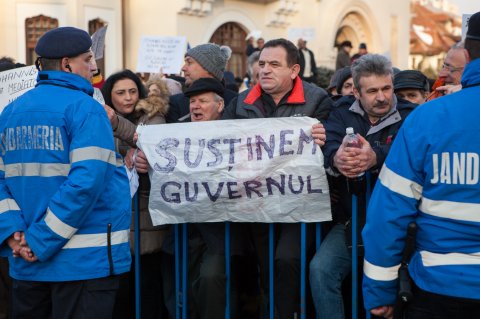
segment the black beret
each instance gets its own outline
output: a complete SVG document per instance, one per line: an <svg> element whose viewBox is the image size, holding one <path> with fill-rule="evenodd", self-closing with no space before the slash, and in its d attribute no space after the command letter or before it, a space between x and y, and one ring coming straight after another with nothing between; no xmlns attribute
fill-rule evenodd
<svg viewBox="0 0 480 319"><path fill-rule="evenodd" d="M367 49L367 47L365 43L360 43L359 45L359 49Z"/></svg>
<svg viewBox="0 0 480 319"><path fill-rule="evenodd" d="M418 89L423 90L429 92L429 85L427 77L419 71L415 70L405 70L397 73L394 78L394 90L405 89Z"/></svg>
<svg viewBox="0 0 480 319"><path fill-rule="evenodd" d="M214 78L200 78L192 83L191 86L186 89L184 93L185 96L190 97L203 93L208 92L213 92L217 94L222 97L224 96L224 87L222 83L218 80Z"/></svg>
<svg viewBox="0 0 480 319"><path fill-rule="evenodd" d="M343 41L340 45L340 47L348 47L352 48L352 45L351 41L345 40L347 41Z"/></svg>
<svg viewBox="0 0 480 319"><path fill-rule="evenodd" d="M339 72L336 85L336 89L338 94L341 94L341 91L344 84L348 79L352 77L351 67L349 66L337 70L339 71Z"/></svg>
<svg viewBox="0 0 480 319"><path fill-rule="evenodd" d="M466 37L467 39L471 39L480 41L480 12L477 12L471 16L468 22L468 27Z"/></svg>
<svg viewBox="0 0 480 319"><path fill-rule="evenodd" d="M92 39L86 31L72 27L60 27L48 31L39 39L35 49L37 55L44 58L57 59L65 57L74 57L86 52L92 47Z"/></svg>

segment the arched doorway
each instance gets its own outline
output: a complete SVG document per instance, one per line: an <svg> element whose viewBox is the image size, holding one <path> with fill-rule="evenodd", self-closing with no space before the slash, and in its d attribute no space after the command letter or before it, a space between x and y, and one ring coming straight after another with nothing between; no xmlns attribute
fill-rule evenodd
<svg viewBox="0 0 480 319"><path fill-rule="evenodd" d="M366 43L367 45L372 44L372 39L370 30L369 30L367 22L362 15L357 12L350 12L342 19L339 25L335 38L334 46L338 46L342 41L348 40L352 43L354 52L358 47L358 45L362 42Z"/></svg>
<svg viewBox="0 0 480 319"><path fill-rule="evenodd" d="M246 72L246 43L245 39L248 33L237 23L233 22L229 22L224 24L217 28L211 37L209 42L215 43L219 45L228 45L232 50L232 55L227 66L227 70L232 72L237 77L243 78Z"/></svg>

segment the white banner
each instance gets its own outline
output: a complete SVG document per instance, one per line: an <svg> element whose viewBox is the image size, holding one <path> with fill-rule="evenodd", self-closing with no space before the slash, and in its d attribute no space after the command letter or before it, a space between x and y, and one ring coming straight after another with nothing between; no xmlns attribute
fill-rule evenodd
<svg viewBox="0 0 480 319"><path fill-rule="evenodd" d="M34 87L36 85L37 71L35 66L27 66L25 67L12 69L0 73L0 114L6 106L18 97Z"/></svg>
<svg viewBox="0 0 480 319"><path fill-rule="evenodd" d="M141 42L138 55L138 59L136 71L139 72L174 74L180 73L186 48L186 37L170 37L166 36L162 37L158 36L143 36Z"/></svg>
<svg viewBox="0 0 480 319"><path fill-rule="evenodd" d="M138 146L144 151L151 166L150 214L154 225L166 224L228 221L239 222L315 222L331 220L329 190L323 165L323 154L311 137L311 126L318 121L307 117L214 121L176 124L139 126L137 130L139 135Z"/></svg>

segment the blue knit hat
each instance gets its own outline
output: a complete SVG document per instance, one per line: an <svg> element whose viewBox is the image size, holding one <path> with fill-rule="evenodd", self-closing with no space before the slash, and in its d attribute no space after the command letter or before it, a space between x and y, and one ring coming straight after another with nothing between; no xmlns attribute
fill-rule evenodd
<svg viewBox="0 0 480 319"><path fill-rule="evenodd" d="M35 51L39 57L54 59L59 59L65 57L74 57L91 50L92 42L91 38L86 31L72 27L61 27L47 31L39 40L35 48Z"/></svg>
<svg viewBox="0 0 480 319"><path fill-rule="evenodd" d="M220 81L223 79L225 69L228 61L231 55L232 50L227 46L221 46L211 43L199 45L188 50L185 56L190 56L196 61L207 71Z"/></svg>

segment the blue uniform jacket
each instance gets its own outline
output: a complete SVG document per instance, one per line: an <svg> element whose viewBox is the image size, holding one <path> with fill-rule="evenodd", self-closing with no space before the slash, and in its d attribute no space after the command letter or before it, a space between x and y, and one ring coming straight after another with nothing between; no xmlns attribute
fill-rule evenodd
<svg viewBox="0 0 480 319"><path fill-rule="evenodd" d="M436 99L420 106L406 119L393 144L380 175L369 204L366 226L363 231L365 249L364 278L363 287L365 307L371 309L378 306L395 304L398 272L405 243L407 225L413 220L418 224L416 250L409 265L411 277L418 287L426 291L447 296L480 299L480 193L480 141L478 128L480 88L480 58L466 65L462 80L463 89L459 92Z"/></svg>
<svg viewBox="0 0 480 319"><path fill-rule="evenodd" d="M128 243L130 220L130 198L128 180L120 158L115 152L111 125L102 106L91 97L93 90L89 82L77 75L58 71L39 72L37 86L8 105L0 116L0 251L3 256L10 256L10 274L14 279L38 281L66 281L98 278L129 271L131 260ZM5 240L16 231L24 231L27 242L39 260L33 263L27 263L21 258L14 258Z"/></svg>

